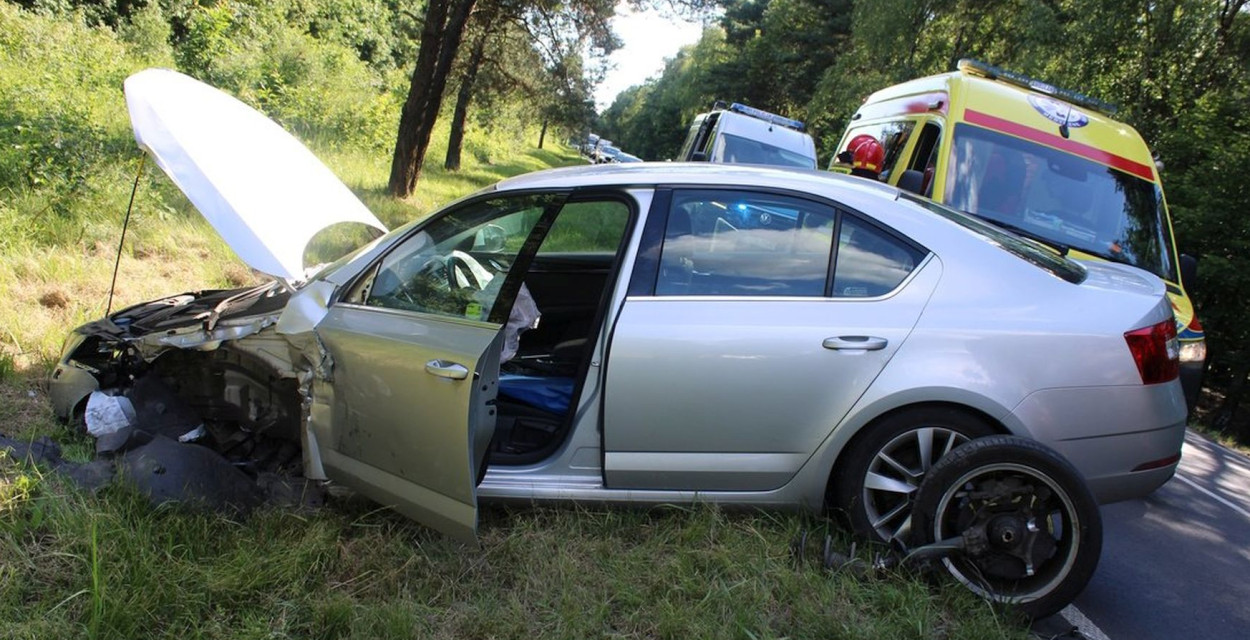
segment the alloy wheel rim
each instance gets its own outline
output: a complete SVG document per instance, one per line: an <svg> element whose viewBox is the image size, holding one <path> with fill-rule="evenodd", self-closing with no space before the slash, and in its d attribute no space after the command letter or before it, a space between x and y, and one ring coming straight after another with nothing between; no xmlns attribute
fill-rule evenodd
<svg viewBox="0 0 1250 640"><path fill-rule="evenodd" d="M895 437L877 452L864 475L862 499L868 522L883 541L906 536L910 530L912 506L916 492L931 468L939 459L961 444L969 441L969 437L948 428L931 426L910 430Z"/></svg>

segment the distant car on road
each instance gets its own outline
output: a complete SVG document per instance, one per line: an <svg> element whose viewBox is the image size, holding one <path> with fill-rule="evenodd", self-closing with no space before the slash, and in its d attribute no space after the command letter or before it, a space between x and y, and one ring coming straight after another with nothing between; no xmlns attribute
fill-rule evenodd
<svg viewBox="0 0 1250 640"><path fill-rule="evenodd" d="M596 164L604 164L614 162L616 158L621 152L619 148L610 144L600 144L593 159Z"/></svg>
<svg viewBox="0 0 1250 640"><path fill-rule="evenodd" d="M598 134L590 133L584 142L579 147L581 154L591 158L601 138Z"/></svg>

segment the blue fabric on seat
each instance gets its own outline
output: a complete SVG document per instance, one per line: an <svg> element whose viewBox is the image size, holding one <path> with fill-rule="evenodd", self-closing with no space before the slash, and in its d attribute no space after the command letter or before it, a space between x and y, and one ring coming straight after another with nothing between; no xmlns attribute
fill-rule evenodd
<svg viewBox="0 0 1250 640"><path fill-rule="evenodd" d="M503 373L500 377L499 393L509 398L553 413L565 413L570 406L576 380L568 377L543 377Z"/></svg>

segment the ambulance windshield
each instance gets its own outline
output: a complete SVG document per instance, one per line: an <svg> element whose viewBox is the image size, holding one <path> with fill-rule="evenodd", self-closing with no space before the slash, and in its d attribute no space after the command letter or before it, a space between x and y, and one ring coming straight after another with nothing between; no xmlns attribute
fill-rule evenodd
<svg viewBox="0 0 1250 640"><path fill-rule="evenodd" d="M1044 238L1078 251L1142 268L1171 282L1177 281L1170 230L1166 222L1161 190L1152 182L1069 153L965 123L956 124L944 198L947 205Z"/></svg>

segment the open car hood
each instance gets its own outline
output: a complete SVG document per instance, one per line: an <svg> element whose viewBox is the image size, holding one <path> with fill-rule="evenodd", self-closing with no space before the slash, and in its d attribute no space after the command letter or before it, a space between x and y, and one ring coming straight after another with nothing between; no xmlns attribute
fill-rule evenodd
<svg viewBox="0 0 1250 640"><path fill-rule="evenodd" d="M147 151L242 260L256 270L290 281L304 278L303 252L309 241L322 229L341 222L358 222L386 231L386 227L303 145L273 121L233 97L185 75L166 69L148 69L128 77L123 86L136 141Z"/></svg>

